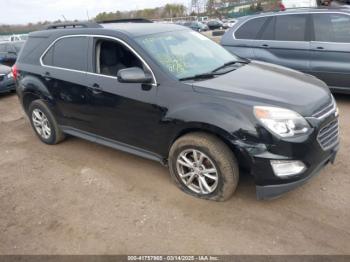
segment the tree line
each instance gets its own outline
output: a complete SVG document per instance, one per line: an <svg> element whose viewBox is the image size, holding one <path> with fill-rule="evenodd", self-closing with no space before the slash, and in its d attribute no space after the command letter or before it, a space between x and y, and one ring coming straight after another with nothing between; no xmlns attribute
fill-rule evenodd
<svg viewBox="0 0 350 262"><path fill-rule="evenodd" d="M140 10L126 11L104 12L98 14L93 20L98 22L102 21L119 19L136 18L157 19L168 18L183 17L189 14L192 15L203 15L216 16L220 17L222 15L219 11L220 3L222 7L228 4L240 3L240 0L221 0L221 2L214 0L192 0L190 9L188 10L183 4L167 4L161 7L144 9ZM54 21L47 21L36 23L30 23L26 25L0 25L0 34L12 34L25 33L42 29L49 24L64 22L60 20ZM252 4L252 8L256 8L260 9L260 5L261 1L266 2L276 2L280 0L256 0L258 6Z"/></svg>

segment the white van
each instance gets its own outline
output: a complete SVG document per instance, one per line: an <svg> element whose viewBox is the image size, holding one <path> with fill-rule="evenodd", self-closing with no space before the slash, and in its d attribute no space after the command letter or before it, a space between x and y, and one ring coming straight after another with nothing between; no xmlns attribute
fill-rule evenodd
<svg viewBox="0 0 350 262"><path fill-rule="evenodd" d="M297 8L304 8L317 7L317 0L282 0L281 2L284 7L284 8L288 9Z"/></svg>

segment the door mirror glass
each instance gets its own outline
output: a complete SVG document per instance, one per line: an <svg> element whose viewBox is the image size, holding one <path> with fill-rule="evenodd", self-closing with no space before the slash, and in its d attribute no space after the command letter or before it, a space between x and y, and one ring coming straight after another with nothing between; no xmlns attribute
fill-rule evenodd
<svg viewBox="0 0 350 262"><path fill-rule="evenodd" d="M132 68L123 69L118 71L117 78L118 76L118 81L122 83L151 83L152 81L153 80L151 75L147 73L144 72L141 68L137 67L130 67Z"/></svg>

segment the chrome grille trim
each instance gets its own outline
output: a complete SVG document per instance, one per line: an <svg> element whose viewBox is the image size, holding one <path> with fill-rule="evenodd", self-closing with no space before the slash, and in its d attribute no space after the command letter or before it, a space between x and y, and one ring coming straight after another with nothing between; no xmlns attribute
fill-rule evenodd
<svg viewBox="0 0 350 262"><path fill-rule="evenodd" d="M339 143L339 124L338 119L335 119L320 130L317 137L317 140L323 150L325 151L330 149Z"/></svg>
<svg viewBox="0 0 350 262"><path fill-rule="evenodd" d="M312 117L319 119L321 119L325 118L333 113L335 113L337 109L336 102L332 95L332 99L331 103L326 106L319 111L312 115Z"/></svg>

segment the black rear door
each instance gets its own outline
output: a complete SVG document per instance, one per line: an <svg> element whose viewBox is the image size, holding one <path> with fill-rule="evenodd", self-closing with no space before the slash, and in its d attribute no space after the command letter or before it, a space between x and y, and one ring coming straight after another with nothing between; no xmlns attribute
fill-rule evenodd
<svg viewBox="0 0 350 262"><path fill-rule="evenodd" d="M83 36L63 37L55 42L45 54L42 58L42 76L51 94L54 98L55 103L54 108L61 124L83 130L88 128L90 119L86 113L89 102L87 94L88 90L86 85L87 81L86 77L88 54L88 37Z"/></svg>

